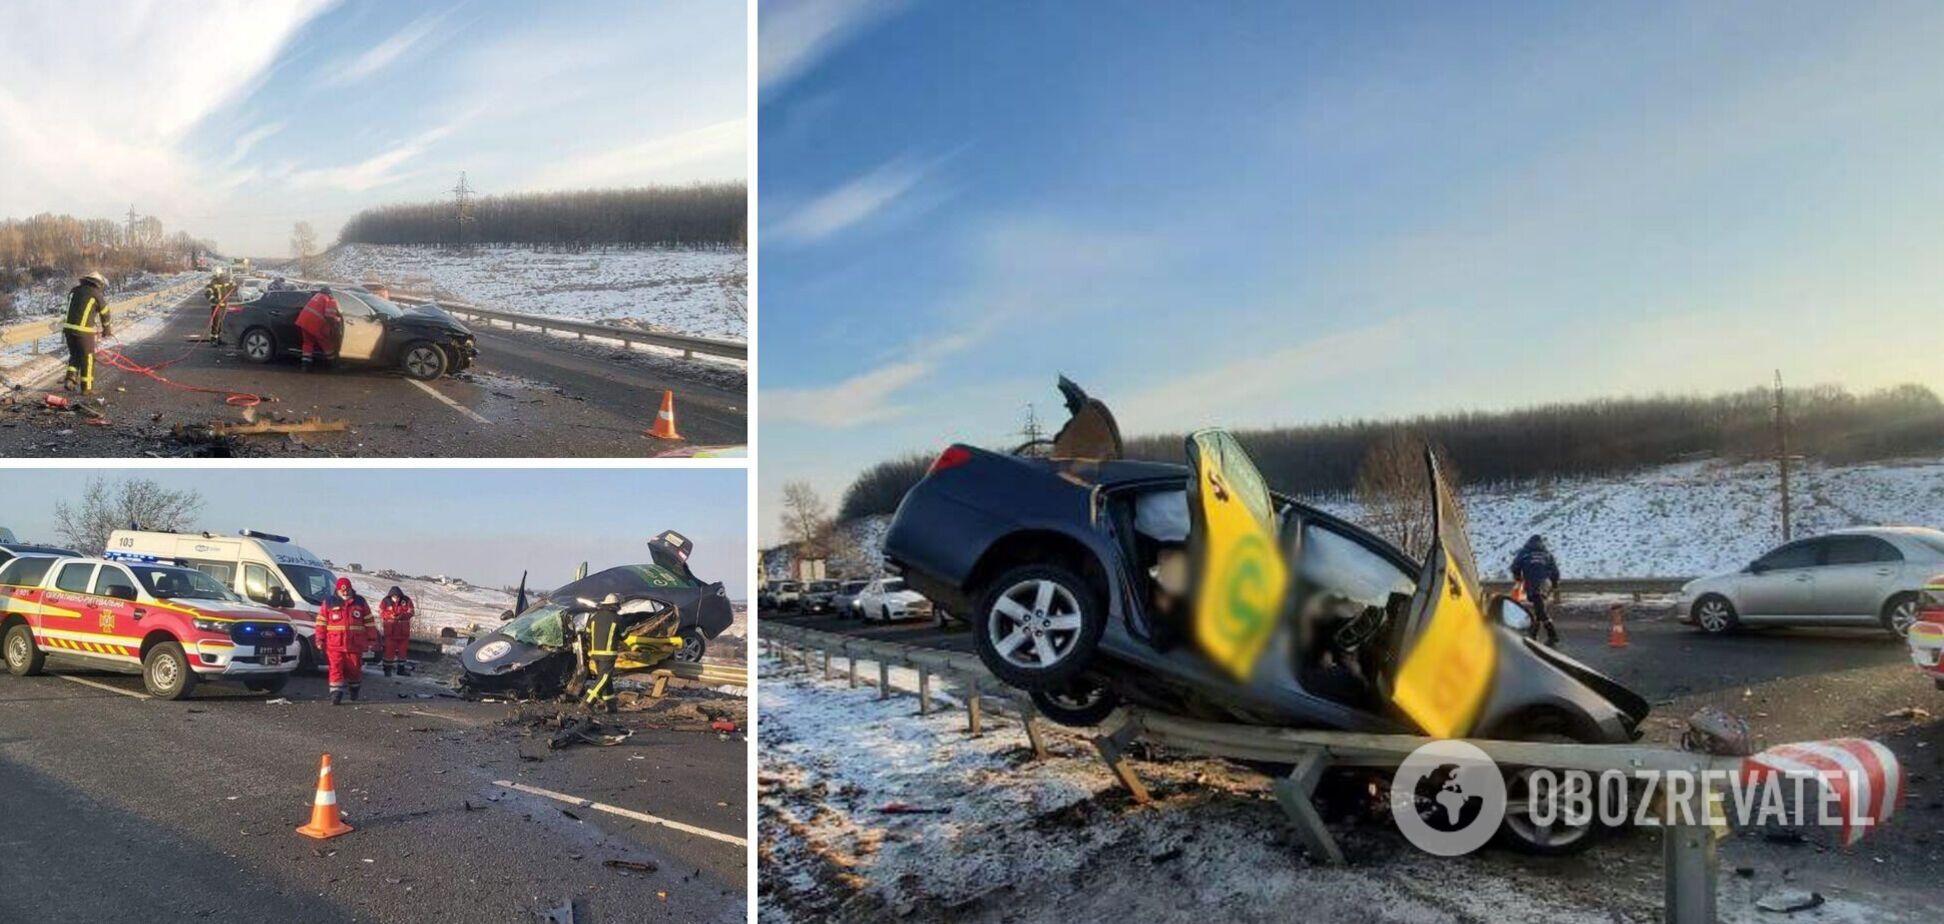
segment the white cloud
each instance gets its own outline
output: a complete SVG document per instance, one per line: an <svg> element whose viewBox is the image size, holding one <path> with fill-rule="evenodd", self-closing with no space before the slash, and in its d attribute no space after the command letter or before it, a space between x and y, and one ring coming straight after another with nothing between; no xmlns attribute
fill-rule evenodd
<svg viewBox="0 0 1944 924"><path fill-rule="evenodd" d="M929 165L914 165L903 158L877 167L796 208L765 233L765 241L786 244L806 244L819 242L869 220L917 189L930 169Z"/></svg>
<svg viewBox="0 0 1944 924"><path fill-rule="evenodd" d="M766 421L781 423L804 423L828 428L843 429L897 417L903 410L891 402L897 393L931 373L935 363L926 359L916 359L881 367L829 386L805 388L766 389L762 396L761 414Z"/></svg>
<svg viewBox="0 0 1944 924"><path fill-rule="evenodd" d="M430 35L451 11L444 13L422 17L356 57L346 64L329 71L321 84L327 87L342 87L359 82L386 68Z"/></svg>
<svg viewBox="0 0 1944 924"><path fill-rule="evenodd" d="M832 51L864 28L900 9L903 4L894 0L779 0L761 5L758 74L761 93L771 93L805 73Z"/></svg>
<svg viewBox="0 0 1944 924"><path fill-rule="evenodd" d="M747 119L740 117L618 148L601 151L547 167L527 182L527 190L644 185L659 182L688 181L711 175L721 179L740 178L747 172Z"/></svg>
<svg viewBox="0 0 1944 924"><path fill-rule="evenodd" d="M279 121L255 128L239 137L234 143L230 154L222 163L222 169L228 169L240 164L256 145L283 130L288 123Z"/></svg>

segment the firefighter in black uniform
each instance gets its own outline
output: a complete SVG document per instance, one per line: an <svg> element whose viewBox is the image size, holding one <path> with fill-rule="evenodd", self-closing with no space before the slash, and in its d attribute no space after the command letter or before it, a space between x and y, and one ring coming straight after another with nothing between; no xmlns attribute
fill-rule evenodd
<svg viewBox="0 0 1944 924"><path fill-rule="evenodd" d="M587 655L590 662L593 681L583 699L591 711L615 712L616 707L613 675L618 654L619 634L621 619L618 609L621 601L618 595L610 593L600 603L589 618Z"/></svg>
<svg viewBox="0 0 1944 924"><path fill-rule="evenodd" d="M99 272L91 272L81 277L79 284L72 289L63 329L64 337L70 356L63 385L64 390L90 393L93 387L94 373L94 356L100 336L113 336L107 296L107 281Z"/></svg>

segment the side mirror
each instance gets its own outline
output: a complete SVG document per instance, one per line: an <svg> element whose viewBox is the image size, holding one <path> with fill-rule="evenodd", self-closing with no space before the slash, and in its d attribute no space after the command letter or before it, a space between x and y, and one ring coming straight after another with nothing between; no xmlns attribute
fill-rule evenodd
<svg viewBox="0 0 1944 924"><path fill-rule="evenodd" d="M276 608L293 608L295 603L288 591L280 587L272 590L269 595L269 606Z"/></svg>
<svg viewBox="0 0 1944 924"><path fill-rule="evenodd" d="M1530 630L1533 624L1532 614L1524 605L1506 596L1500 595L1493 597L1489 605L1491 619L1514 631L1522 634Z"/></svg>

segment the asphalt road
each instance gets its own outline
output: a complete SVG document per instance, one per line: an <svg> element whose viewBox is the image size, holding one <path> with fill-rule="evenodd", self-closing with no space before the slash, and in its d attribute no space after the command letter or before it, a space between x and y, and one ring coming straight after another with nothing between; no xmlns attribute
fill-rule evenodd
<svg viewBox="0 0 1944 924"><path fill-rule="evenodd" d="M1677 747L1684 718L1703 706L1717 706L1749 721L1757 749L1793 741L1846 737L1875 738L1897 754L1908 777L1902 812L1852 849L1839 848L1830 833L1812 830L1802 837L1762 830L1738 830L1722 846L1723 896L1765 891L1784 881L1813 889L1873 896L1893 907L1924 907L1935 898L1936 869L1944 859L1944 694L1914 670L1903 642L1880 629L1772 629L1715 637L1679 623L1664 597L1628 604L1628 645L1617 649L1607 644L1606 605L1616 597L1569 599L1559 618L1564 652L1625 683L1655 705L1644 729L1646 741ZM1616 882L1658 882L1661 844L1655 831L1630 831L1605 848L1552 861L1495 853L1480 861L1558 880L1562 888L1596 893ZM970 633L958 623L942 628L928 621L881 623L765 611L759 619L925 647L971 652ZM1401 849L1395 837L1376 838L1381 850Z"/></svg>
<svg viewBox="0 0 1944 924"><path fill-rule="evenodd" d="M442 698L431 682L367 675L363 703L332 707L321 701L323 680L299 677L281 705L228 684L205 684L187 701L169 702L125 696L143 689L134 676L60 668L58 676L0 679L0 921L274 920L300 922L528 921L572 901L578 922L689 921L741 922L746 918L746 847L498 786L499 781L519 783L725 834L746 838L746 740L623 716L639 730L621 746L548 751L544 733L510 721L514 706ZM338 797L353 834L315 842L292 831L307 819L322 753L332 755ZM623 872L603 865L609 859L653 864L653 873Z"/></svg>
<svg viewBox="0 0 1944 924"><path fill-rule="evenodd" d="M109 426L92 426L73 412L46 409L31 392L0 408L0 455L18 457L91 457L218 454L283 456L464 457L646 457L684 448L747 444L747 396L742 374L716 364L693 362L539 334L475 327L480 353L476 366L458 376L420 384L394 371L343 364L322 373L303 374L294 360L251 365L234 349L191 342L207 325L208 305L198 293L177 303L160 333L123 350L132 361L147 366L168 363L161 375L180 384L265 396L258 417L296 422L312 416L350 422L348 433L240 437L238 445L216 448L174 437L175 426L243 421L242 412L226 404L223 396L168 387L143 376L98 365L97 388ZM677 425L686 442L666 442L647 437L665 389L675 392ZM39 386L58 390L58 377Z"/></svg>

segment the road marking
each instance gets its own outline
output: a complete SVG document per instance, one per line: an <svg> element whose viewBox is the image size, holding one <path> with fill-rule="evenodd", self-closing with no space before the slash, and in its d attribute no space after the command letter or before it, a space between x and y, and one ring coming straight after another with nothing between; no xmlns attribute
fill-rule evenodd
<svg viewBox="0 0 1944 924"><path fill-rule="evenodd" d="M130 697L145 700L153 698L145 693L125 690L100 682L62 674L51 674L53 676L79 684Z"/></svg>
<svg viewBox="0 0 1944 924"><path fill-rule="evenodd" d="M454 722L465 723L470 721L466 719L422 710L412 710L407 713L411 715L430 717Z"/></svg>
<svg viewBox="0 0 1944 924"><path fill-rule="evenodd" d="M462 414L481 424L491 425L492 422L470 409L462 405L428 385L424 382L416 379L408 379L411 383L436 399Z"/></svg>
<svg viewBox="0 0 1944 924"><path fill-rule="evenodd" d="M683 832L705 837L745 848L749 844L746 839L638 812L509 781L494 781L496 785L552 799L578 807L589 808L642 822L664 826Z"/></svg>

